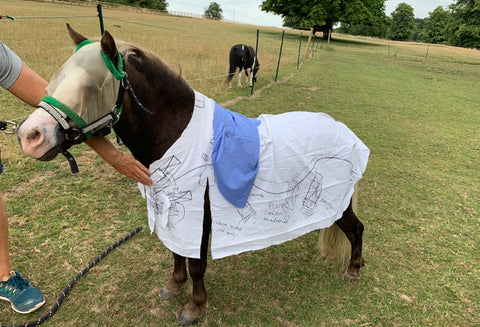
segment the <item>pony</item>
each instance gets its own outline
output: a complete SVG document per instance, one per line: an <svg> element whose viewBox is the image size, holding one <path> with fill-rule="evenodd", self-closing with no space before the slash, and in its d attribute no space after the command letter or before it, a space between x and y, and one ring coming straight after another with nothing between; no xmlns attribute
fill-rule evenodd
<svg viewBox="0 0 480 327"><path fill-rule="evenodd" d="M250 86L257 81L258 74L260 67L260 65L254 49L254 47L243 44L238 44L233 46L230 50L229 57L229 69L227 81L230 89L231 87L232 79L238 67L238 82L237 86L241 88L242 87L241 80L242 70L245 72L246 82ZM250 78L249 75L248 70L250 70Z"/></svg>
<svg viewBox="0 0 480 327"><path fill-rule="evenodd" d="M112 128L135 157L149 168L155 186L142 189L147 200L149 226L173 254L173 273L160 292L161 298L169 300L180 294L189 274L193 284L190 301L183 307L178 319L185 326L199 321L206 311L207 297L204 276L207 266L207 253L210 246L213 259L279 244L314 230L322 230L323 255L333 255L337 251L351 258L343 278L352 282L360 279L360 270L364 263L362 248L364 226L353 211L353 189L366 167L369 150L346 126L321 113L296 112L277 115L262 115L257 119L248 118L222 108L212 100L192 89L182 77L155 55L137 46L116 41L107 30L98 42L90 41L67 24L68 33L77 47L74 53L53 76L47 88L47 93L37 109L20 124L16 132L21 149L27 155L39 160L49 161L62 152L70 161L75 161L67 150L94 135L104 135ZM328 151L296 155L286 151L304 148L305 142L317 149L319 144ZM271 147L285 137L290 146L280 145L280 152ZM239 140L241 148L229 152L229 147ZM252 183L237 183L237 176ZM348 245L346 250L339 246L343 239ZM256 156L279 160L255 160ZM251 162L243 163L243 157L253 158ZM325 133L311 136L309 131ZM338 140L348 140L337 147Z"/></svg>

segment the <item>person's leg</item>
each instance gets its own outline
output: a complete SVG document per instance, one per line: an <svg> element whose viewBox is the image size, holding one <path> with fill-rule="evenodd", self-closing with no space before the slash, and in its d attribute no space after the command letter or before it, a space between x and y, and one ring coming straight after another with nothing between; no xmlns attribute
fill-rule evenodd
<svg viewBox="0 0 480 327"><path fill-rule="evenodd" d="M0 193L0 281L6 281L10 275L11 270L10 261L9 249L8 242L8 223L5 206L5 203L2 195Z"/></svg>
<svg viewBox="0 0 480 327"><path fill-rule="evenodd" d="M10 262L8 240L8 221L6 213L5 203L3 198L0 193L0 299L8 301L12 304L12 308L16 311L24 314L32 312L41 307L45 302L43 295L39 289L29 284L27 280L21 277L20 273L17 271L12 272Z"/></svg>

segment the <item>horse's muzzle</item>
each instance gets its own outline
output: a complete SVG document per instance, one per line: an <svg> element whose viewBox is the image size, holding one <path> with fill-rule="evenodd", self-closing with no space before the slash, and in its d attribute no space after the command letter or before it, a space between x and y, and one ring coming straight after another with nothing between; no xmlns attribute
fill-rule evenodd
<svg viewBox="0 0 480 327"><path fill-rule="evenodd" d="M47 142L45 137L41 135L43 133L39 130L35 130L33 129L28 132L30 134L24 134L22 137L19 135L21 130L22 130L23 124L26 120L25 120L20 123L16 129L16 136L22 150L22 151L40 161L50 161L54 159L60 153L66 150L67 142L64 130L58 125L54 128L53 138L55 143L50 144L50 148L40 156L35 156L31 154L26 151L27 146L26 144L29 140L33 146L40 146ZM35 139L39 139L38 144L33 144L36 142Z"/></svg>

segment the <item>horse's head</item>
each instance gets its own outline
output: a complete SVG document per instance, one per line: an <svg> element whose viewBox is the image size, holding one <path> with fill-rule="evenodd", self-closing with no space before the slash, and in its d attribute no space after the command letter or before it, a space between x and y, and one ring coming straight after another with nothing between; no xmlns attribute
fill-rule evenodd
<svg viewBox="0 0 480 327"><path fill-rule="evenodd" d="M100 43L93 43L75 31L67 24L68 31L76 46L76 51L54 75L47 88L47 96L43 97L37 109L23 121L16 131L18 140L22 150L25 154L42 161L49 161L56 157L58 153L64 153L68 157L68 148L75 144L81 143L110 124L115 119L117 106L115 104L121 81L124 75L122 64L122 60L112 36L107 32L103 35Z"/></svg>

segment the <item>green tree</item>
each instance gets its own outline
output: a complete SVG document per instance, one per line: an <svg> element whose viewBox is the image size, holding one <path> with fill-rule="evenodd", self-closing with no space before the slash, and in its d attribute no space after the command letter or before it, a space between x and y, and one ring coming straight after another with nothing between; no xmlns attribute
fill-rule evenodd
<svg viewBox="0 0 480 327"><path fill-rule="evenodd" d="M429 13L429 17L425 19L422 33L422 41L430 43L445 43L448 38L448 31L447 29L450 24L451 18L451 14L440 6L438 6L434 11Z"/></svg>
<svg viewBox="0 0 480 327"><path fill-rule="evenodd" d="M391 15L392 19L392 23L389 34L389 38L394 40L405 41L410 41L414 34L416 27L413 7L403 2L398 4L395 10Z"/></svg>
<svg viewBox="0 0 480 327"><path fill-rule="evenodd" d="M379 21L378 18L385 17L384 9L385 9L384 0L351 0L347 1L343 0L263 0L261 6L262 11L269 12L280 15L283 19L283 26L292 28L307 29L314 27L318 30L322 31L325 38L336 23L342 23L354 25L367 24L374 24Z"/></svg>
<svg viewBox="0 0 480 327"><path fill-rule="evenodd" d="M454 4L450 5L451 15L452 15L450 23L448 27L448 42L450 45L480 49L480 0L459 0Z"/></svg>
<svg viewBox="0 0 480 327"><path fill-rule="evenodd" d="M211 2L209 6L204 12L204 16L208 18L218 20L222 20L223 18L223 11L218 3L214 2Z"/></svg>
<svg viewBox="0 0 480 327"><path fill-rule="evenodd" d="M382 16L378 17L377 16L375 21L373 22L361 24L356 24L342 23L340 27L336 31L340 33L373 37L384 38L386 37L388 29L390 25L390 18L385 15Z"/></svg>
<svg viewBox="0 0 480 327"><path fill-rule="evenodd" d="M414 33L412 39L414 41L421 42L425 41L423 39L423 32L425 24L426 19L424 18L415 18L415 28Z"/></svg>

